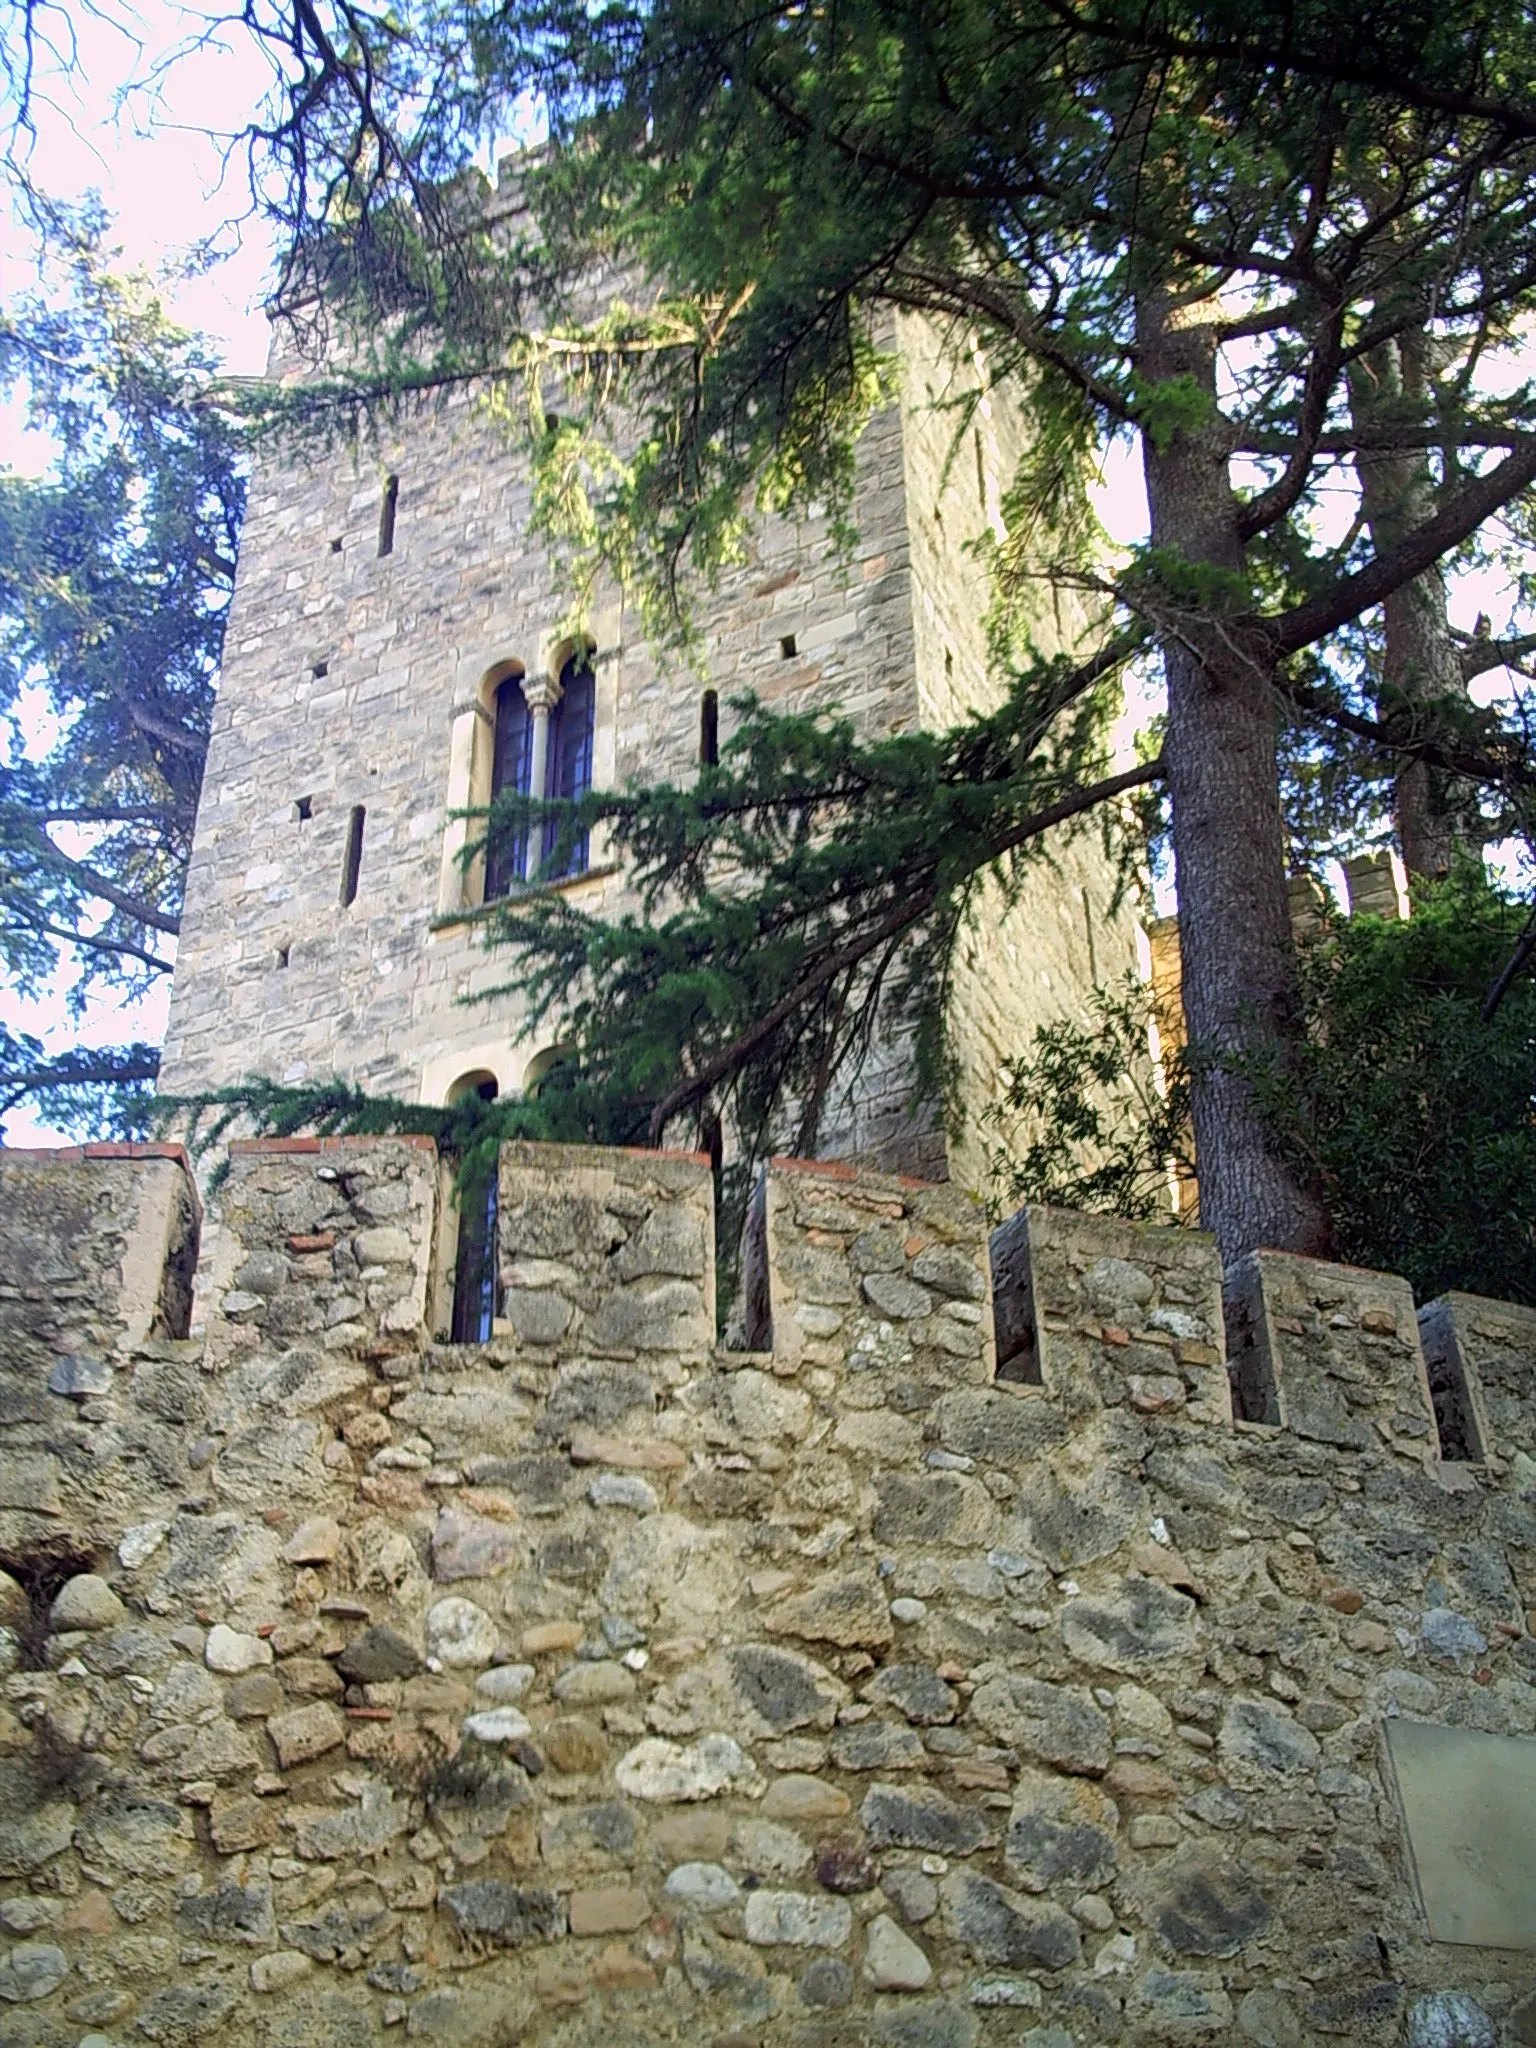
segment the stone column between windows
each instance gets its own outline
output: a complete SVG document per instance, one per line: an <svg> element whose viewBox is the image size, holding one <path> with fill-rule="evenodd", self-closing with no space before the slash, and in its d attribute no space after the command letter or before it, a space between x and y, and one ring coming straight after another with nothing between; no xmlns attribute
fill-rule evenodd
<svg viewBox="0 0 1536 2048"><path fill-rule="evenodd" d="M547 785L550 713L564 695L562 683L548 674L526 675L521 678L521 689L532 719L531 753L529 775L529 794L543 798ZM543 827L534 827L528 833L524 851L524 879L530 878L540 865Z"/></svg>
<svg viewBox="0 0 1536 2048"><path fill-rule="evenodd" d="M477 800L475 766L477 751L488 757L494 723L489 714L477 700L456 704L452 716L447 804L449 817L440 872L438 913L450 914L480 900L483 883L483 855L466 874L462 856L472 831L470 820L452 813L468 810ZM489 771L485 770L485 783L488 791Z"/></svg>

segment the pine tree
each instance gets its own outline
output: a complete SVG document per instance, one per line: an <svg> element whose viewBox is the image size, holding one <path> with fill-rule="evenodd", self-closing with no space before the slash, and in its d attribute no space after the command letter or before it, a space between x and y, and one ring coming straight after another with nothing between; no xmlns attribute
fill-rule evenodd
<svg viewBox="0 0 1536 2048"><path fill-rule="evenodd" d="M1204 1211L1228 1257L1261 1242L1321 1250L1329 1227L1319 1187L1266 1133L1248 1072L1300 1055L1276 747L1282 721L1399 779L1421 773L1469 783L1504 826L1524 823L1534 772L1521 720L1478 713L1457 692L1363 689L1349 654L1381 610L1526 502L1536 473L1536 389L1485 374L1512 347L1536 293L1530 21L1519 7L1281 7L857 0L830 13L674 0L643 7L524 6L391 25L387 51L325 50L286 128L291 290L354 312L355 369L298 401L315 420L477 379L542 430L548 397L562 428L531 435L549 528L579 569L612 568L647 594L653 624L686 618L688 581L730 560L754 505L847 509L856 434L891 391L882 322L917 314L983 345L995 395L1028 410L1033 446L1009 499L1010 543L999 552L998 662L1012 682L1005 710L959 734L863 749L835 722L775 731L749 715L737 755L699 788L592 801L639 867L653 921L599 931L553 900L511 905L497 934L539 1002L567 1005L596 1099L653 1103L652 1131L732 1090L760 1121L791 1092L812 1100L829 1051L869 1030L873 1003L911 1007L930 1026L977 875L1035 854L1040 817L1080 816L1126 790L1093 753L1098 692L1123 661L1156 646L1170 700L1161 755L1135 779L1162 785L1172 815ZM1136 438L1149 487L1151 542L1116 572L1039 537L1072 533L1071 480L1112 435ZM528 90L543 95L552 146L524 177L528 229L483 218L457 171L469 141ZM1104 604L1104 650L1076 667L1040 662L1009 628L1031 577L1086 584ZM1409 489L1337 532L1324 517L1330 492L1388 456L1421 458ZM1408 413L1367 402L1366 373L1416 347L1424 363ZM583 285L605 264L633 284L596 314Z"/></svg>
<svg viewBox="0 0 1536 2048"><path fill-rule="evenodd" d="M0 390L20 396L28 423L53 443L54 457L41 477L0 472L0 708L8 725L0 761L0 955L19 994L62 988L71 1015L102 990L138 997L170 974L244 498L242 437L234 420L212 401L213 358L170 321L148 281L114 275L102 216L50 210L46 221L54 254L43 284L0 311ZM0 1026L0 1114L31 1096L54 1123L88 1133L143 1127L149 1115L159 1051L148 1041L52 1053L33 1035Z"/></svg>

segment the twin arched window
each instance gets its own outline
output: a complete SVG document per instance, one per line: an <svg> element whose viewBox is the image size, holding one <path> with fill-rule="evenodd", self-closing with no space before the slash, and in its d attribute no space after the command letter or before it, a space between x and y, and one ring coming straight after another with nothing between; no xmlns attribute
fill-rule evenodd
<svg viewBox="0 0 1536 2048"><path fill-rule="evenodd" d="M565 661L555 688L518 674L503 680L495 695L491 798L510 791L568 800L584 794L592 785L595 702L595 682L590 649L580 648ZM588 843L584 834L569 850L558 871L550 867L559 834L553 820L544 827L535 857L526 831L493 833L487 850L485 900L506 896L521 881L561 879L582 873L588 864Z"/></svg>

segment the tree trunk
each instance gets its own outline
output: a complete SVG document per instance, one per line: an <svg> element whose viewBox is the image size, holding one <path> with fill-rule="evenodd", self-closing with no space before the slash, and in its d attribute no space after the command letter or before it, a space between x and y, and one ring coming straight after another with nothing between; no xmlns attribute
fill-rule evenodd
<svg viewBox="0 0 1536 2048"><path fill-rule="evenodd" d="M1255 1109L1249 1084L1230 1068L1234 1058L1288 1063L1299 1031L1278 789L1275 699L1267 677L1210 634L1200 652L1170 632L1162 649L1169 696L1165 755L1172 813L1186 1030L1194 1061L1193 1110L1202 1223L1215 1233L1224 1264L1261 1245L1317 1254L1327 1249L1327 1218L1319 1197L1278 1154ZM1184 379L1207 396L1206 417L1161 436L1142 433L1153 546L1219 571L1240 571L1243 557L1225 426L1216 404L1214 302L1183 308L1149 296L1138 319L1139 369L1149 385Z"/></svg>
<svg viewBox="0 0 1536 2048"><path fill-rule="evenodd" d="M1381 708L1388 712L1400 709L1402 698L1432 699L1465 692L1459 654L1450 632L1443 575L1439 565L1395 591L1384 604L1385 638ZM1410 877L1434 877L1448 871L1457 845L1466 839L1464 808L1453 779L1419 762L1410 762L1396 776L1394 808L1401 851ZM1434 481L1425 452L1358 454L1356 464L1364 512L1376 554L1381 555L1434 512ZM1374 424L1418 425L1424 418L1423 334L1410 334L1398 343L1387 344L1351 366L1349 378L1353 419L1357 431Z"/></svg>

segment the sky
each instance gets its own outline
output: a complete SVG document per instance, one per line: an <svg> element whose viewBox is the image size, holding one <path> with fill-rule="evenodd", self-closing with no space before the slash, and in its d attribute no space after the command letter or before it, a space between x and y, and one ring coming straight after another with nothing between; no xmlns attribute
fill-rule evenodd
<svg viewBox="0 0 1536 2048"><path fill-rule="evenodd" d="M175 279L167 295L183 323L216 339L236 374L257 374L265 365L267 325L259 307L271 255L270 235L251 205L243 151L234 140L253 113L264 81L244 36L208 29L204 16L151 0L131 10L108 0L101 11L72 10L75 35L67 47L60 32L41 56L34 100L35 129L28 165L37 186L53 197L72 201L97 192L113 215L124 268L141 267L156 274L179 267L198 243L210 243L221 259L198 276ZM30 240L13 215L0 216L0 272L8 289L24 281L31 262Z"/></svg>

